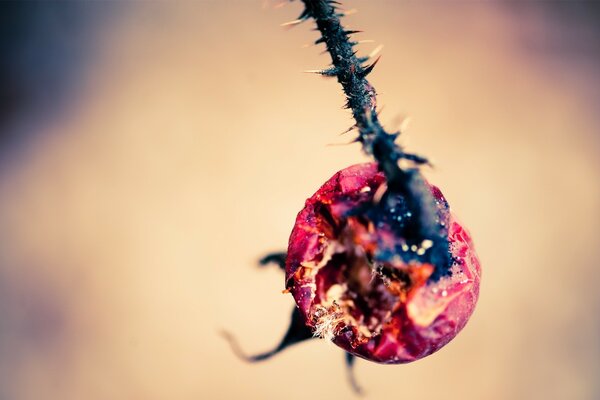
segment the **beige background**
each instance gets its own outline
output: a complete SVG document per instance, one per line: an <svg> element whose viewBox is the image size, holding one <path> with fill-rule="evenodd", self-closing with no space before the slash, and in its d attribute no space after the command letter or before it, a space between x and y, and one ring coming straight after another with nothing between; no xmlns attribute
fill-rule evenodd
<svg viewBox="0 0 600 400"><path fill-rule="evenodd" d="M256 270L255 262L264 252L284 248L294 219L305 198L338 169L365 160L358 146L325 146L350 140L336 135L352 123L337 83L300 72L328 64L319 47L301 47L317 38L310 23L288 30L277 26L300 13L298 2L276 9L259 1L187 2L129 2L117 18L109 20L93 43L92 61L68 111L33 129L36 136L2 163L0 181L0 398L9 400L182 399L347 399L353 396L345 380L342 351L319 340L299 345L260 365L248 365L235 358L217 332L224 327L237 334L247 351L264 351L280 340L293 303L289 295L282 295L283 277L276 269ZM568 6L546 9L543 1L529 3L348 1L360 11L345 21L350 27L366 31L359 38L377 41L360 47L363 54L384 43L383 57L371 78L385 107L381 118L392 128L399 116L410 115L413 123L401 143L433 159L437 167L425 174L441 188L474 237L484 270L480 303L466 330L438 354L406 366L384 366L358 361L356 373L371 399L597 399L600 395L600 297L597 293L600 213L598 32L591 21L578 19Z"/></svg>

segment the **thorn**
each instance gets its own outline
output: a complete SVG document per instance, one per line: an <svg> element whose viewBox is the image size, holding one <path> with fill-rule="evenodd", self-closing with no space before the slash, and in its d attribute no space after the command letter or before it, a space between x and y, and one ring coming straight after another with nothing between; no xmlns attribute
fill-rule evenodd
<svg viewBox="0 0 600 400"><path fill-rule="evenodd" d="M336 77L338 73L336 68L332 68L322 71L322 75L327 78L329 78Z"/></svg>
<svg viewBox="0 0 600 400"><path fill-rule="evenodd" d="M400 132L398 133L404 133L407 129L408 131L409 126L412 121L412 118L408 116L401 114L396 114L393 118L389 124L394 128L392 129L396 129Z"/></svg>
<svg viewBox="0 0 600 400"><path fill-rule="evenodd" d="M311 17L312 16L310 10L307 8L305 8L298 18L298 19L305 20Z"/></svg>
<svg viewBox="0 0 600 400"><path fill-rule="evenodd" d="M339 134L340 136L345 134L353 130L358 128L357 124L353 125L344 131Z"/></svg>
<svg viewBox="0 0 600 400"><path fill-rule="evenodd" d="M353 140L348 142L342 143L329 143L325 145L328 147L334 147L351 145L359 141L357 139L353 139Z"/></svg>
<svg viewBox="0 0 600 400"><path fill-rule="evenodd" d="M405 135L404 137L403 135L402 146L405 147L409 147L409 145L411 141L411 136L409 135Z"/></svg>
<svg viewBox="0 0 600 400"><path fill-rule="evenodd" d="M355 8L351 8L353 9L350 9L346 11L345 12L345 16L356 14L359 11Z"/></svg>
<svg viewBox="0 0 600 400"><path fill-rule="evenodd" d="M375 66L379 61L381 58L381 56L379 56L374 62L365 68L364 69L361 74L361 75L363 78L367 76L367 75L371 73Z"/></svg>
<svg viewBox="0 0 600 400"><path fill-rule="evenodd" d="M412 121L412 119L409 115L408 117L402 118L404 119L400 122L399 127L400 132L405 132L409 127Z"/></svg>
<svg viewBox="0 0 600 400"><path fill-rule="evenodd" d="M362 33L364 31L356 30L344 30L343 33L347 36L358 33Z"/></svg>
<svg viewBox="0 0 600 400"><path fill-rule="evenodd" d="M358 44L369 43L373 43L376 41L369 39L365 39L367 40L360 40L356 42Z"/></svg>
<svg viewBox="0 0 600 400"><path fill-rule="evenodd" d="M337 75L337 68L333 67L330 68L321 70L307 70L303 72L308 73L313 73L322 75L326 77L333 77Z"/></svg>
<svg viewBox="0 0 600 400"><path fill-rule="evenodd" d="M314 42L315 44L316 45L317 45L321 43L324 43L325 42L325 38L323 37L322 37L318 39Z"/></svg>
<svg viewBox="0 0 600 400"><path fill-rule="evenodd" d="M297 19L292 21L286 22L280 25L282 27L292 27L297 25L305 21L305 19Z"/></svg>
<svg viewBox="0 0 600 400"><path fill-rule="evenodd" d="M406 153L402 153L401 158L407 160L408 160L420 165L427 165L432 166L432 165L427 158L414 154Z"/></svg>
<svg viewBox="0 0 600 400"><path fill-rule="evenodd" d="M360 134L359 135L350 141L349 142L341 143L329 143L325 145L327 146L341 146L350 145L362 141ZM357 128L356 124L344 132L341 133L340 136L352 130Z"/></svg>
<svg viewBox="0 0 600 400"><path fill-rule="evenodd" d="M370 54L369 52L368 58L372 58L376 56L383 48L384 46L382 45L378 45Z"/></svg>
<svg viewBox="0 0 600 400"><path fill-rule="evenodd" d="M390 133L389 135L391 139L392 137L392 142L396 143L395 142L398 137L399 137L400 133L401 132L396 132L394 133Z"/></svg>

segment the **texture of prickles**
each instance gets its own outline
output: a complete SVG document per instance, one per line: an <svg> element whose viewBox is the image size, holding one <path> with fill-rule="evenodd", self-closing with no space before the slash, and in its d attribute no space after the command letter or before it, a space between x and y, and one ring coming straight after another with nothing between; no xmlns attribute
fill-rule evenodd
<svg viewBox="0 0 600 400"><path fill-rule="evenodd" d="M438 189L428 185L438 204L438 224L450 243L448 265L436 266L428 262L427 254L433 250L433 244L425 241L416 243L409 238L400 236L388 219L370 220L369 208L377 206L372 199L386 180L375 163L352 166L337 173L310 198L298 216L290 238L286 268L287 287L293 295L308 324L318 335L329 339L352 354L380 363L405 363L421 358L434 352L451 340L464 326L473 311L478 296L480 267L469 235L455 219ZM434 279L435 271L444 268L448 271Z"/></svg>
<svg viewBox="0 0 600 400"><path fill-rule="evenodd" d="M321 36L315 43L325 43L333 64L325 69L313 71L325 76L336 77L346 94L346 107L350 109L356 122L354 127L360 132L356 140L362 144L364 152L376 160L387 181L387 192L403 197L405 208L413 215L405 228L411 231L410 236L419 240L432 239L436 245L432 255L439 248L438 244L447 247L443 236L433 237L436 230L433 212L433 199L418 169L399 168L399 160L409 160L417 166L427 163L427 159L418 155L406 153L395 141L401 132L388 133L383 127L378 118L375 89L366 78L372 71L379 58L368 65L369 57L358 57L354 48L357 43L350 38L359 31L345 29L340 21L344 14L340 7L340 2L332 0L302 0L304 7L303 12L293 24L309 19L314 19ZM436 277L442 276L436 270ZM443 252L437 255L444 257Z"/></svg>

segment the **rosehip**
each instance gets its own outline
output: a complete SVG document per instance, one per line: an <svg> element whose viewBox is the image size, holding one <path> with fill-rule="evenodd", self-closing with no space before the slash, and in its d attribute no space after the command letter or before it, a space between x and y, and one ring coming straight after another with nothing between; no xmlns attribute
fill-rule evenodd
<svg viewBox="0 0 600 400"><path fill-rule="evenodd" d="M381 194L386 192L385 178L374 162L352 166L338 172L307 200L304 208L298 215L290 237L286 265L286 287L292 294L306 326L316 335L329 339L349 353L371 361L388 364L407 363L430 355L448 343L466 324L474 309L478 297L480 278L480 264L467 231L459 224L438 188L425 182L424 186L433 196L437 227L445 239L441 257L433 257L430 252L439 251L431 240L414 241L401 226L412 217L400 194L388 194L393 198L385 198L393 206L377 213L377 204L382 201Z"/></svg>

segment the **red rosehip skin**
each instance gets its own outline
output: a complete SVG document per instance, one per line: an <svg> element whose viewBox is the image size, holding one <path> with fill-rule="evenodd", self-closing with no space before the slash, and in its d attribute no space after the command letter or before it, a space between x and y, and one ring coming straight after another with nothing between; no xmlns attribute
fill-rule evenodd
<svg viewBox="0 0 600 400"><path fill-rule="evenodd" d="M353 165L337 173L306 201L305 207L298 215L290 238L286 266L286 286L293 296L307 324L316 335L332 340L337 345L352 354L374 362L389 364L408 363L434 353L454 338L465 325L474 310L478 297L480 278L480 265L469 234L455 219L440 191L434 186L427 184L436 201L442 226L447 227L451 263L449 272L437 279L429 279L436 266L415 261L406 262L399 256L378 264L377 253L383 243L407 248L406 238L398 237L383 224L374 224L363 217L348 213L358 206L373 204L373 198L382 192L385 179L375 163ZM407 250L423 255L430 244L425 240L421 246L412 246Z"/></svg>

